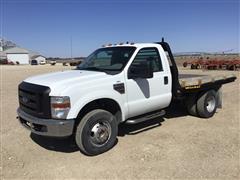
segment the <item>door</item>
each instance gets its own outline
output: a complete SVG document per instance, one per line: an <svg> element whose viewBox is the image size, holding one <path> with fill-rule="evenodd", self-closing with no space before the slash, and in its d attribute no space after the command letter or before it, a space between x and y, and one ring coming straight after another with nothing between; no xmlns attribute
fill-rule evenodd
<svg viewBox="0 0 240 180"><path fill-rule="evenodd" d="M13 62L16 63L17 61L21 64L29 64L29 55L27 54L7 54L7 58L8 60Z"/></svg>
<svg viewBox="0 0 240 180"><path fill-rule="evenodd" d="M168 106L171 100L171 82L170 74L163 69L162 62L159 53L158 49L154 47L150 48L143 48L139 50L128 70L130 70L132 65L133 67L135 63L139 63L142 61L147 61L151 60L153 65L153 78L143 79L144 78L129 79L128 76L126 80L127 96L129 113L129 117L131 117L139 115L156 110L164 108Z"/></svg>

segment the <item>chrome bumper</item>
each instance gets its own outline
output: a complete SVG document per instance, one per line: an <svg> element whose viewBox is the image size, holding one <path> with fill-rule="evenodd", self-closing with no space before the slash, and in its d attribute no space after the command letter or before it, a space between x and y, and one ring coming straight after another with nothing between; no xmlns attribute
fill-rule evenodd
<svg viewBox="0 0 240 180"><path fill-rule="evenodd" d="M64 137L72 135L73 131L74 125L75 120L73 119L64 120L48 119L44 119L35 117L28 114L23 111L19 108L17 110L18 118L19 122L25 127L30 130L31 130L32 133L44 136L60 137Z"/></svg>

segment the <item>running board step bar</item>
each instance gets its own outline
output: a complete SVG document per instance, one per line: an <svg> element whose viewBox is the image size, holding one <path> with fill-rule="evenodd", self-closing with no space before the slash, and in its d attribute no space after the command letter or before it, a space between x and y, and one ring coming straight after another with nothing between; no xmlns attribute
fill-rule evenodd
<svg viewBox="0 0 240 180"><path fill-rule="evenodd" d="M144 115L136 117L137 118L132 118L131 120L131 118L126 121L126 124L135 124L146 121L152 119L162 116L164 116L166 112L164 111L166 110L160 110L162 111L153 112L155 113L149 114L149 113L144 116Z"/></svg>

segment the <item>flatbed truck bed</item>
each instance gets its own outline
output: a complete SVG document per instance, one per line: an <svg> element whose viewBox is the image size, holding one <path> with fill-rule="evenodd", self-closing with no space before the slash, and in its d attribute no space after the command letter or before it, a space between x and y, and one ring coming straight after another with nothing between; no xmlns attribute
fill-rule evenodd
<svg viewBox="0 0 240 180"><path fill-rule="evenodd" d="M196 90L200 90L205 87L215 86L221 84L223 84L234 81L236 78L236 76L232 74L230 75L207 75L189 74L181 74L180 72L179 77L179 83L182 89L186 91L195 89Z"/></svg>

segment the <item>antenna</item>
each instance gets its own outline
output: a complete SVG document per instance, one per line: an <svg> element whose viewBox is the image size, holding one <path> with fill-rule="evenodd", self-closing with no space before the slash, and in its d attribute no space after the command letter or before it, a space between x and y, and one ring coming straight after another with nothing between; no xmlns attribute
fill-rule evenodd
<svg viewBox="0 0 240 180"><path fill-rule="evenodd" d="M162 42L164 42L164 37L162 37Z"/></svg>
<svg viewBox="0 0 240 180"><path fill-rule="evenodd" d="M71 52L70 51L71 55L71 61L72 59L72 35L70 38L70 50Z"/></svg>

